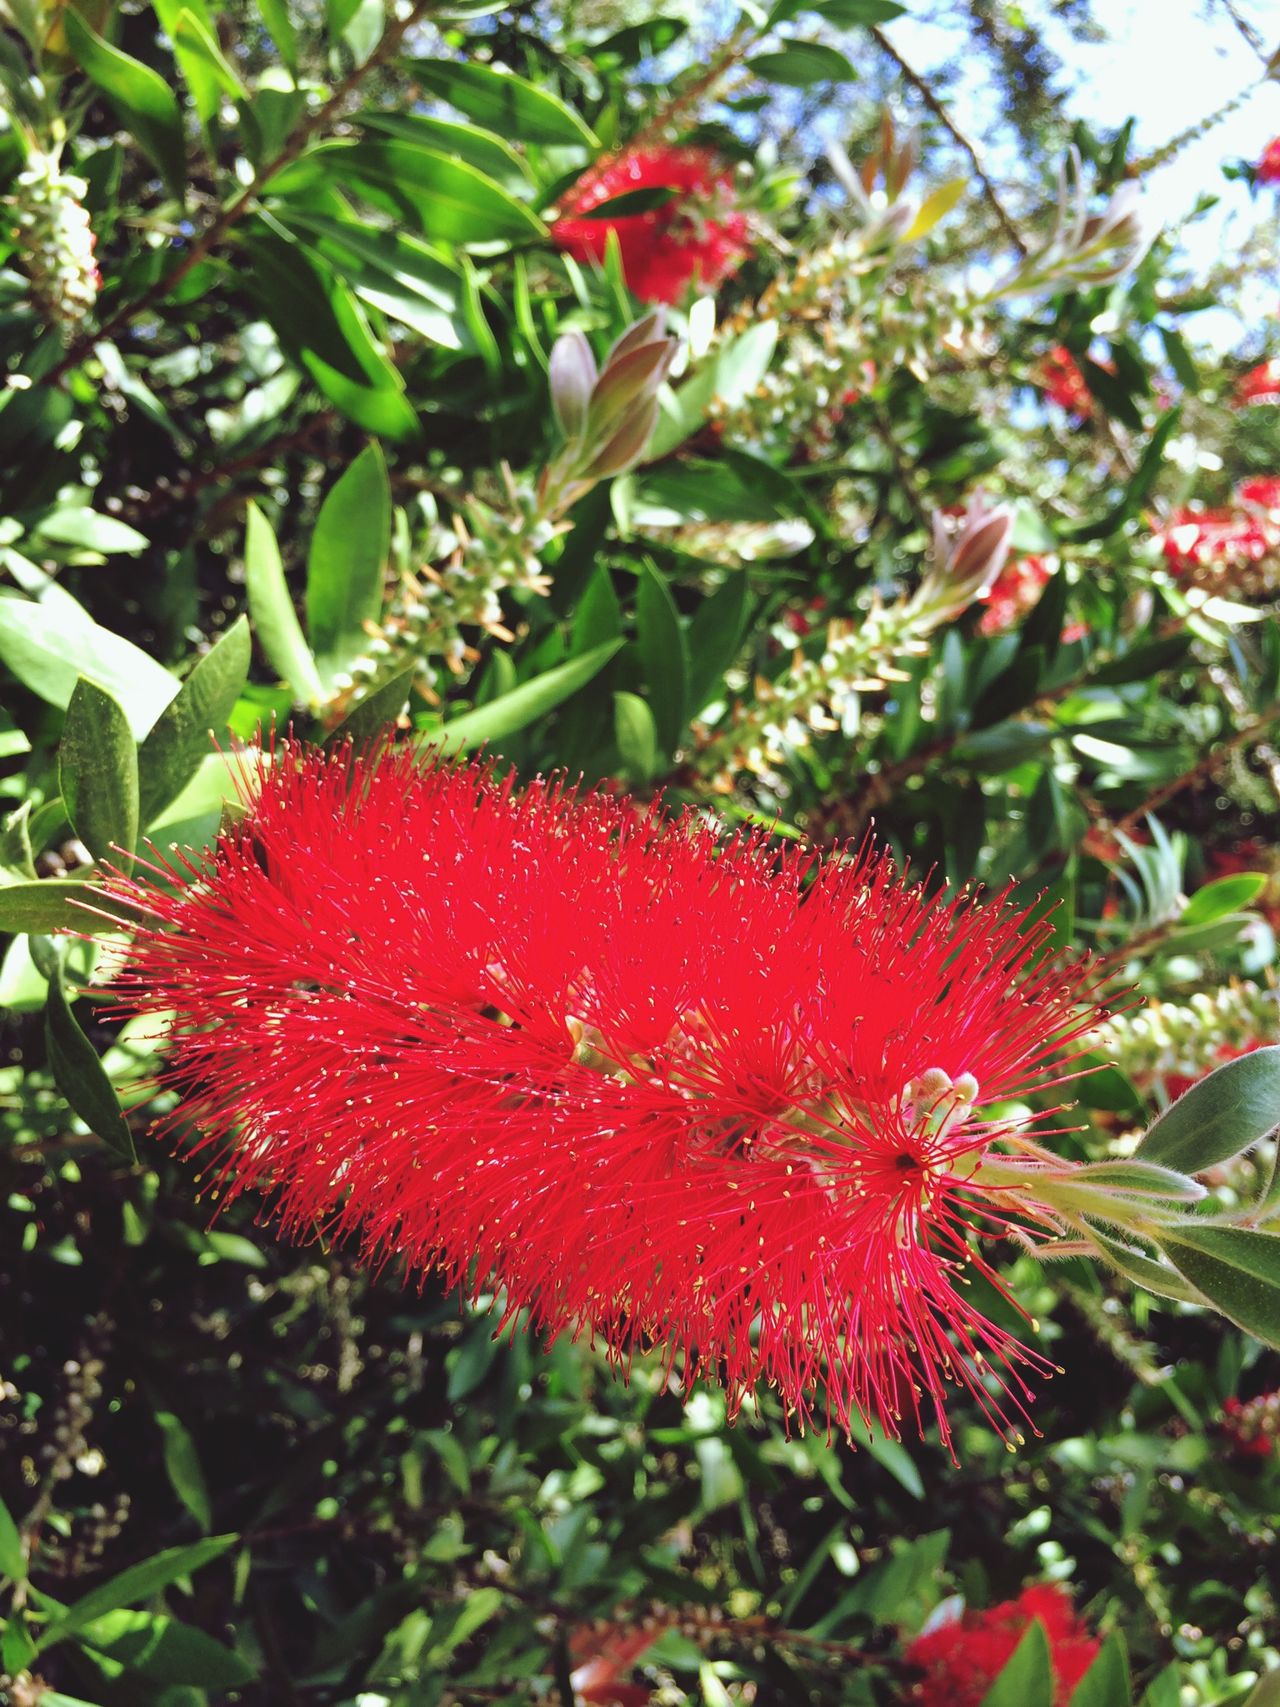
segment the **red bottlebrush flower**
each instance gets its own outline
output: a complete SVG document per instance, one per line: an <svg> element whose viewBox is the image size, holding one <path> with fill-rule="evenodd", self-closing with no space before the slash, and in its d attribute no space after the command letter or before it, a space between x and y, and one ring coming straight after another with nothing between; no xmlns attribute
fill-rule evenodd
<svg viewBox="0 0 1280 1707"><path fill-rule="evenodd" d="M1275 1454L1280 1433L1280 1392L1271 1392L1244 1402L1235 1397L1228 1398L1223 1405L1223 1429L1234 1452L1241 1457L1265 1458Z"/></svg>
<svg viewBox="0 0 1280 1707"><path fill-rule="evenodd" d="M989 591L980 600L987 606L979 623L979 631L985 635L998 634L1011 628L1034 606L1053 572L1041 556L1029 555L1009 559Z"/></svg>
<svg viewBox="0 0 1280 1707"><path fill-rule="evenodd" d="M871 1417L896 1434L904 1408L920 1428L932 1409L946 1441L945 1397L961 1388L1002 1428L1030 1394L1020 1369L1047 1366L979 1312L967 1284L975 1268L1000 1286L969 1235L998 1235L1018 1213L979 1172L993 1142L1012 1130L980 1117L980 1107L1063 1082L1062 1050L1098 1022L1096 971L1044 951L1051 927L1004 903L928 897L875 852L825 861L811 848L777 852L760 833L722 838L700 817L638 819L622 802L539 780L522 792L481 765L424 764L411 749L329 756L288 745L246 781L246 817L199 860L152 868L177 888L116 877L107 896L150 913L117 983L125 1012L174 1012L168 1081L184 1093L176 1119L221 1156L224 1189L273 1188L287 1229L357 1233L370 1260L396 1255L475 1295L505 1289L508 1323L520 1309L552 1334L588 1332L624 1368L636 1350L659 1344L686 1375L721 1380L734 1413L759 1381L775 1385L797 1425Z"/></svg>
<svg viewBox="0 0 1280 1707"><path fill-rule="evenodd" d="M1025 1589L1016 1599L980 1612L965 1612L960 1618L939 1625L916 1638L906 1650L906 1659L926 1672L909 1699L919 1707L979 1707L1034 1620L1041 1622L1048 1640L1055 1683L1054 1707L1064 1707L1101 1648L1101 1643L1075 1615L1069 1595L1059 1584L1036 1584Z"/></svg>
<svg viewBox="0 0 1280 1707"><path fill-rule="evenodd" d="M1260 183L1280 183L1280 135L1271 141L1264 151L1255 170L1256 179Z"/></svg>
<svg viewBox="0 0 1280 1707"><path fill-rule="evenodd" d="M1250 477L1240 482L1235 489L1235 498L1247 507L1267 512L1268 519L1280 522L1280 475Z"/></svg>
<svg viewBox="0 0 1280 1707"><path fill-rule="evenodd" d="M550 228L555 246L579 260L603 260L609 230L617 233L627 285L642 300L677 304L691 285L712 290L736 272L747 252L747 220L733 205L732 177L717 167L713 155L705 149L659 147L622 153L592 167L565 196L562 216ZM660 206L615 217L582 217L607 202L644 189L671 189L672 197Z"/></svg>
<svg viewBox="0 0 1280 1707"><path fill-rule="evenodd" d="M1237 406L1273 404L1280 403L1280 359L1273 358L1257 365L1238 378L1234 390L1234 400Z"/></svg>
<svg viewBox="0 0 1280 1707"><path fill-rule="evenodd" d="M1040 363L1035 376L1036 382L1053 402L1082 421L1089 419L1094 412L1094 401L1078 363L1069 349L1061 344L1055 344Z"/></svg>
<svg viewBox="0 0 1280 1707"><path fill-rule="evenodd" d="M1215 564L1239 568L1262 561L1276 548L1277 540L1256 515L1225 510L1199 510L1187 508L1173 512L1166 526L1155 536L1161 545L1167 566L1176 575Z"/></svg>

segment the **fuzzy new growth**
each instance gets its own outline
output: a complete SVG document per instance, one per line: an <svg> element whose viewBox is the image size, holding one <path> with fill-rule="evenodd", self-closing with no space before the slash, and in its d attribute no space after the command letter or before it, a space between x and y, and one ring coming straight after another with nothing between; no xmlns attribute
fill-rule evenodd
<svg viewBox="0 0 1280 1707"><path fill-rule="evenodd" d="M288 744L246 777L246 817L199 860L150 869L176 888L116 877L108 895L150 913L116 986L126 1012L175 1012L169 1082L184 1094L176 1122L217 1155L227 1190L272 1188L287 1228L356 1235L371 1261L395 1256L476 1296L495 1287L549 1333L587 1333L624 1369L638 1350L663 1347L672 1367L724 1383L734 1412L759 1382L776 1387L794 1423L936 1423L949 1441L943 1400L958 1387L1003 1429L1030 1396L1020 1370L1045 1365L984 1315L969 1286L975 1273L1001 1286L972 1243L1036 1209L981 1177L985 1157L1018 1123L995 1105L1061 1082L1063 1053L1098 1018L1093 974L1044 950L1047 929L1003 901L933 900L874 852L825 861L809 849L779 852L760 834L724 837L694 814L675 821L550 780L520 790L485 766L425 762L410 749L327 756Z"/></svg>

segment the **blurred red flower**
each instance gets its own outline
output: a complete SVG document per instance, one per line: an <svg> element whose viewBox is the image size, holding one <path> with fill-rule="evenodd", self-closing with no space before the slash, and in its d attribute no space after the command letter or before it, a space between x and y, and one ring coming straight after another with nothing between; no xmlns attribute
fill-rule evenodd
<svg viewBox="0 0 1280 1707"><path fill-rule="evenodd" d="M1061 344L1055 344L1041 361L1036 371L1035 381L1052 401L1081 420L1088 420L1094 412L1094 401L1078 363L1069 349Z"/></svg>
<svg viewBox="0 0 1280 1707"><path fill-rule="evenodd" d="M966 1611L961 1617L939 1625L916 1638L906 1650L905 1658L926 1673L909 1698L918 1707L979 1707L1014 1652L1034 1619L1040 1622L1048 1639L1055 1684L1054 1707L1064 1707L1102 1646L1075 1615L1069 1595L1059 1584L1036 1584L1025 1589L1016 1599L979 1612Z"/></svg>
<svg viewBox="0 0 1280 1707"><path fill-rule="evenodd" d="M979 631L985 635L999 634L1012 627L1033 608L1052 575L1051 569L1042 557L1034 555L1010 558L990 589L980 600L987 606L979 623Z"/></svg>
<svg viewBox="0 0 1280 1707"><path fill-rule="evenodd" d="M1256 178L1259 183L1280 183L1280 135L1267 145L1256 168Z"/></svg>
<svg viewBox="0 0 1280 1707"><path fill-rule="evenodd" d="M1161 545L1167 566L1175 575L1213 564L1241 567L1264 560L1276 547L1276 538L1260 518L1247 512L1186 508L1172 512L1164 527L1155 536Z"/></svg>
<svg viewBox="0 0 1280 1707"><path fill-rule="evenodd" d="M874 851L824 861L808 846L778 851L761 832L724 836L697 813L674 821L550 780L520 790L485 766L426 762L413 748L332 756L286 743L246 778L246 815L202 859L149 867L175 888L118 876L105 893L155 919L138 934L117 986L126 1012L174 1013L168 1081L184 1095L167 1128L198 1134L193 1148L221 1150L221 1189L274 1188L285 1226L302 1235L359 1233L365 1256L434 1270L472 1296L505 1290L507 1324L522 1309L551 1333L590 1333L624 1369L638 1349L661 1345L671 1366L723 1382L734 1414L759 1381L775 1386L795 1423L873 1418L892 1433L933 1416L949 1441L944 1399L959 1387L1001 1428L1031 1394L1019 1371L1045 1364L982 1314L968 1286L974 1270L1004 1288L969 1236L999 1236L1012 1213L1001 1188L984 1193L979 1168L990 1145L1010 1131L977 1111L1071 1076L1069 1045L1098 1020L1096 970L1044 950L1052 926L1007 903L929 897Z"/></svg>
<svg viewBox="0 0 1280 1707"><path fill-rule="evenodd" d="M1266 511L1273 519L1280 520L1280 475L1250 477L1238 483L1235 489L1235 498L1246 506Z"/></svg>
<svg viewBox="0 0 1280 1707"><path fill-rule="evenodd" d="M1244 1457L1266 1458L1275 1454L1280 1433L1280 1392L1271 1392L1243 1401L1235 1397L1228 1398L1223 1404L1223 1428L1234 1451Z"/></svg>
<svg viewBox="0 0 1280 1707"><path fill-rule="evenodd" d="M734 206L732 176L718 167L712 154L705 149L657 147L626 152L596 164L564 195L562 216L550 227L555 246L580 261L603 261L609 230L617 233L627 285L642 300L675 304L681 300L690 286L712 291L735 272L746 255L748 229L745 215ZM668 200L655 207L593 218L583 217L606 203L647 190L673 192Z"/></svg>
<svg viewBox="0 0 1280 1707"><path fill-rule="evenodd" d="M1273 404L1280 402L1280 359L1273 358L1257 365L1244 374L1235 382L1234 399L1238 406L1246 405Z"/></svg>

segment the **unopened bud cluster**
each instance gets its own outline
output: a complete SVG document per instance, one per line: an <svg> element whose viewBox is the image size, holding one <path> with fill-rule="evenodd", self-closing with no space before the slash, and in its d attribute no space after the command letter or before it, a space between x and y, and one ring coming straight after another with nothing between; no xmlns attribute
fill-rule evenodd
<svg viewBox="0 0 1280 1707"><path fill-rule="evenodd" d="M1060 175L1058 199L1051 233L993 286L977 294L939 277L935 269L904 271L899 264L940 219L954 198L951 185L923 198L909 192L918 156L914 136L899 139L886 119L877 149L857 168L839 147L828 149L833 172L848 194L854 229L838 233L776 280L751 311L728 323L729 333L761 320L775 320L784 334L779 356L750 396L713 416L736 441L760 446L766 452L803 445L813 457L829 446L844 411L866 387L866 375L904 368L923 380L938 368L940 355L962 363L991 357L995 344L989 313L1001 300L1028 293L1091 288L1121 279L1138 261L1151 241L1138 209L1139 186L1125 183L1096 215L1087 208L1078 155L1072 151Z"/></svg>
<svg viewBox="0 0 1280 1707"><path fill-rule="evenodd" d="M416 573L403 575L391 594L377 630L370 635L365 651L335 681L338 711L344 711L381 682L417 663L417 686L432 703L439 698L440 666L453 678L463 677L479 655L464 631L472 630L507 643L515 637L505 621L501 595L515 590L544 595L551 584L543 569L541 554L564 528L542 516L531 483L508 476L507 507L499 508L472 496L454 516L452 529L434 524L423 546L426 562Z"/></svg>
<svg viewBox="0 0 1280 1707"><path fill-rule="evenodd" d="M17 246L18 260L30 283L33 303L48 322L69 332L93 310L101 281L94 255L95 237L83 203L88 187L84 179L63 171L55 155L33 150L7 198L11 231Z"/></svg>
<svg viewBox="0 0 1280 1707"><path fill-rule="evenodd" d="M793 753L808 746L814 734L857 731L863 695L908 678L897 661L926 654L929 635L987 593L1007 560L1014 515L1007 506L990 506L980 491L960 518L935 516L930 564L917 590L887 606L878 599L856 618L833 618L827 625L819 651L796 650L790 670L776 681L757 680L752 702L732 707L725 727L710 734L698 756L698 766L719 788L731 789L735 775L749 771L777 788L782 781L777 768Z"/></svg>
<svg viewBox="0 0 1280 1707"><path fill-rule="evenodd" d="M416 661L418 687L430 701L438 699L439 663L456 679L479 657L465 631L476 630L506 643L515 638L504 618L502 595L513 590L545 595L551 584L543 569L542 552L571 526L566 513L600 481L625 472L643 457L658 418L658 394L679 345L665 334L663 310L645 316L622 333L599 368L586 337L575 328L557 338L548 361L551 404L564 443L537 477L515 475L503 467L503 501L490 503L473 495L460 504L451 530L436 526L426 546L427 565L402 578L365 650L336 681L334 711L341 715L378 685Z"/></svg>
<svg viewBox="0 0 1280 1707"><path fill-rule="evenodd" d="M1184 1004L1153 999L1137 1010L1112 1017L1091 1042L1144 1091L1158 1084L1173 1096L1218 1066L1257 1045L1280 1041L1280 991L1252 981L1236 981L1216 989L1195 993Z"/></svg>

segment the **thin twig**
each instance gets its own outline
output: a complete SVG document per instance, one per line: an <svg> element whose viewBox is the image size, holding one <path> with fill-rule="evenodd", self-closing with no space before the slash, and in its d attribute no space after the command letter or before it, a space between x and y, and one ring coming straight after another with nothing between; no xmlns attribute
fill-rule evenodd
<svg viewBox="0 0 1280 1707"><path fill-rule="evenodd" d="M56 364L42 378L42 383L54 383L79 364L96 344L110 339L146 310L172 292L246 214L267 183L298 158L312 137L339 115L349 98L370 73L384 64L398 50L407 33L432 10L433 0L418 0L403 19L392 23L370 57L350 72L315 112L302 118L277 155L258 170L251 182L228 203L194 242L178 265L153 283L141 295L117 309L105 323L75 340Z"/></svg>
<svg viewBox="0 0 1280 1707"><path fill-rule="evenodd" d="M1220 4L1243 39L1265 66L1269 64L1269 56L1263 44L1262 37L1254 25L1239 12L1233 0L1218 0Z"/></svg>
<svg viewBox="0 0 1280 1707"><path fill-rule="evenodd" d="M1280 704L1237 727L1232 734L1211 748L1191 769L1157 788L1137 807L1128 813L1113 826L1115 830L1129 835L1143 818L1156 811L1188 788L1212 776L1226 755L1249 745L1260 737L1280 719ZM1280 779L1272 779L1280 785Z"/></svg>
<svg viewBox="0 0 1280 1707"><path fill-rule="evenodd" d="M927 108L968 156L981 189L999 224L1018 254L1025 257L1030 252L1014 221L1005 208L993 182L987 174L975 146L961 130L927 82L904 58L880 27L872 26L870 33L882 50L897 66L905 80L914 88Z"/></svg>

